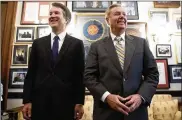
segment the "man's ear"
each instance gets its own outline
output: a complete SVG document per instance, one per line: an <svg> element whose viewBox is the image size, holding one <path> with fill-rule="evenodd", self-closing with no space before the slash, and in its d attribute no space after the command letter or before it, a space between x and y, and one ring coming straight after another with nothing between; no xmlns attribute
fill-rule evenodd
<svg viewBox="0 0 182 120"><path fill-rule="evenodd" d="M107 18L109 17L105 18L106 23L109 24L109 18Z"/></svg>

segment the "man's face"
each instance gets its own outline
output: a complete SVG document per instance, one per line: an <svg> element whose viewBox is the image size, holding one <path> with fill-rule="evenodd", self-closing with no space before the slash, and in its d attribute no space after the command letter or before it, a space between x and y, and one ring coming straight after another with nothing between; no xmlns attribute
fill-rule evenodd
<svg viewBox="0 0 182 120"><path fill-rule="evenodd" d="M127 19L125 10L121 7L115 7L110 10L110 14L109 14L107 19L106 19L108 24L109 24L111 28L115 28L119 29L117 28L122 29L126 29L127 23Z"/></svg>
<svg viewBox="0 0 182 120"><path fill-rule="evenodd" d="M56 7L52 6L51 10L50 8L49 17L49 25L53 28L63 28L66 23L66 21L64 17L63 16L63 12L61 8Z"/></svg>

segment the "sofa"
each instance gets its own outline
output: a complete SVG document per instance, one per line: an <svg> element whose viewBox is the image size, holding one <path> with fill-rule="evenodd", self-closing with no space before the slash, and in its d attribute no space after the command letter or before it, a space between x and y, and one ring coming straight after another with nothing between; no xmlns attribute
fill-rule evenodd
<svg viewBox="0 0 182 120"><path fill-rule="evenodd" d="M150 106L148 108L148 112L149 120L180 120L182 119L181 115L181 111L178 110L178 101L177 99L173 99L171 95L165 94L157 94L153 96ZM85 112L83 116L82 120L92 120L93 110L93 97L91 95L87 95L85 98L85 102L84 109Z"/></svg>

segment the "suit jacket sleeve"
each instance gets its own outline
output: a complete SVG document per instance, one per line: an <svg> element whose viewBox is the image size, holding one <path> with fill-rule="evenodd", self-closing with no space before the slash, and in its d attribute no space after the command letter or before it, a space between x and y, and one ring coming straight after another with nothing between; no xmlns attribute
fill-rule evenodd
<svg viewBox="0 0 182 120"><path fill-rule="evenodd" d="M30 57L28 65L28 69L27 74L24 81L23 96L23 104L30 103L31 103L32 97L33 82L35 77L36 69L36 65L37 67L36 62L36 55L37 57L36 52L36 41L34 41L32 45L32 49L30 55Z"/></svg>
<svg viewBox="0 0 182 120"><path fill-rule="evenodd" d="M84 56L85 58L84 49L83 42L80 40L79 44L77 44L76 51L75 55L76 55L75 63L74 74L75 74L73 78L74 80L74 92L75 104L84 104L85 91L85 87L83 83L83 78L85 63Z"/></svg>
<svg viewBox="0 0 182 120"><path fill-rule="evenodd" d="M144 57L143 72L144 80L138 92L146 101L147 104L149 105L154 94L155 94L156 90L159 80L159 73L158 71L156 62L152 53L151 52L147 43L145 39L144 42Z"/></svg>
<svg viewBox="0 0 182 120"><path fill-rule="evenodd" d="M98 57L97 48L97 44L93 43L90 48L90 50L87 57L85 69L85 73L84 76L85 80L85 84L88 89L92 94L94 97L100 100L102 96L107 90L103 85L103 84L99 82L98 77L99 79L99 64Z"/></svg>

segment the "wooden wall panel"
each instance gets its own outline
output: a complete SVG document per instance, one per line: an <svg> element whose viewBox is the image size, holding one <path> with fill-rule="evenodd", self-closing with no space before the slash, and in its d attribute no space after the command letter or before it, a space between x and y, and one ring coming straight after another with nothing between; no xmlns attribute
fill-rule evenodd
<svg viewBox="0 0 182 120"><path fill-rule="evenodd" d="M4 98L3 109L5 110L7 106L7 99L8 87L9 73L9 69L11 65L11 58L12 46L14 37L15 27L16 14L17 8L17 2L13 1L15 2L11 1L13 2L2 2L1 4L1 8L5 8L4 11L6 11L6 12L2 14L1 20L3 23L1 25L1 31L2 29L1 36L1 79L4 86L4 93L3 100Z"/></svg>

